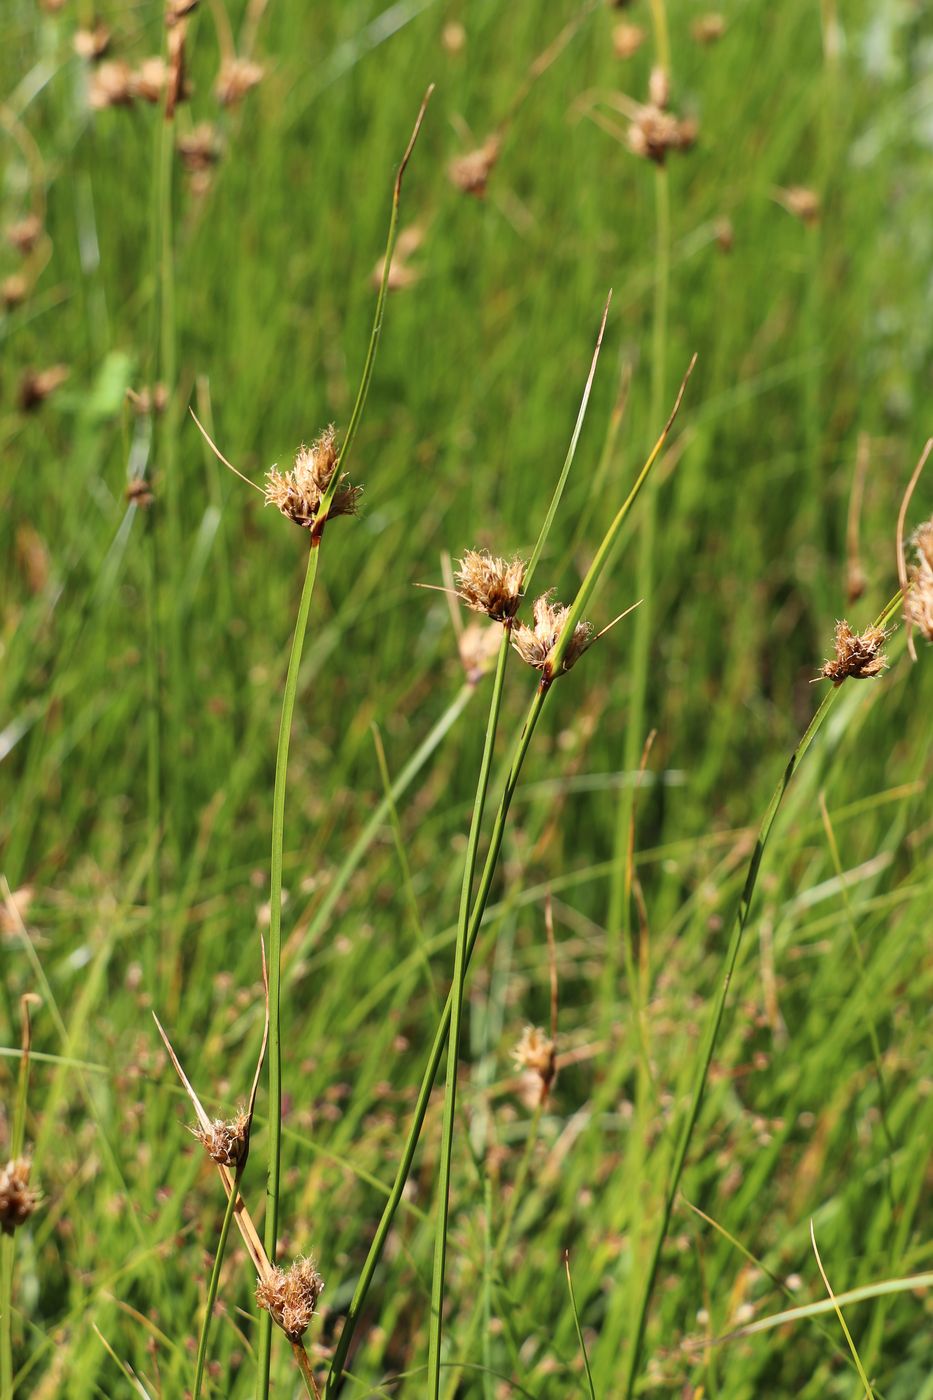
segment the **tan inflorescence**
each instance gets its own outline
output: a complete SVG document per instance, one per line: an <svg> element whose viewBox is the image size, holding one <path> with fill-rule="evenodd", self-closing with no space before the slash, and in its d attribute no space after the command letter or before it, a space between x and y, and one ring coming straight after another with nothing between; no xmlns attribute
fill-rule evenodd
<svg viewBox="0 0 933 1400"><path fill-rule="evenodd" d="M820 669L819 677L832 680L836 687L848 678L861 679L877 677L887 668L888 662L882 651L888 632L881 627L870 627L860 634L855 633L844 619L836 623L834 638L835 656L825 662Z"/></svg>
<svg viewBox="0 0 933 1400"><path fill-rule="evenodd" d="M303 528L312 528L315 523L323 497L332 479L338 459L335 430L331 424L309 448L303 445L299 449L292 469L283 473L274 468L267 473L265 491L266 504L275 506L282 514ZM362 487L349 484L347 475L343 473L328 511L329 516L355 514Z"/></svg>
<svg viewBox="0 0 933 1400"><path fill-rule="evenodd" d="M653 102L640 107L628 131L628 144L632 153L663 166L669 151L687 151L696 143L698 131L696 122L689 118L681 119Z"/></svg>
<svg viewBox="0 0 933 1400"><path fill-rule="evenodd" d="M933 518L918 527L910 541L917 561L908 568L909 586L904 599L905 619L919 630L926 641L933 643Z"/></svg>
<svg viewBox="0 0 933 1400"><path fill-rule="evenodd" d="M461 190L478 198L482 198L485 194L490 174L498 160L501 148L501 138L497 135L492 135L478 148L451 161L448 167L450 181Z"/></svg>
<svg viewBox="0 0 933 1400"><path fill-rule="evenodd" d="M543 594L536 599L533 606L534 626L529 626L520 622L512 626L512 644L520 656L526 663L539 670L544 670L570 611L563 605L552 603L550 594ZM561 672L569 671L594 640L592 625L585 620L576 624L562 663Z"/></svg>
<svg viewBox="0 0 933 1400"><path fill-rule="evenodd" d="M249 1139L250 1120L248 1114L240 1108L231 1120L214 1119L207 1130L199 1126L189 1129L201 1143L207 1153L215 1163L230 1167L235 1166L244 1155Z"/></svg>
<svg viewBox="0 0 933 1400"><path fill-rule="evenodd" d="M537 1087L540 1101L543 1102L549 1092L556 1075L556 1051L553 1039L540 1028L528 1025L524 1030L518 1043L511 1054L517 1066L527 1073L531 1080L531 1087Z"/></svg>
<svg viewBox="0 0 933 1400"><path fill-rule="evenodd" d="M21 379L18 391L18 406L24 411L32 411L69 379L70 371L68 365L58 364L41 371L27 370Z"/></svg>
<svg viewBox="0 0 933 1400"><path fill-rule="evenodd" d="M495 557L484 550L468 550L461 559L455 578L458 595L471 611L485 614L495 621L508 622L514 617L522 598L522 585L526 566L524 561L517 556L510 561Z"/></svg>
<svg viewBox="0 0 933 1400"><path fill-rule="evenodd" d="M270 1313L273 1319L291 1341L299 1341L311 1322L324 1283L311 1258L299 1258L286 1270L276 1267L264 1278L259 1280L256 1290L256 1298L259 1305Z"/></svg>
<svg viewBox="0 0 933 1400"><path fill-rule="evenodd" d="M38 1203L38 1193L30 1187L31 1162L24 1157L8 1161L0 1171L0 1231L10 1235L30 1217Z"/></svg>
<svg viewBox="0 0 933 1400"><path fill-rule="evenodd" d="M239 102L245 95L260 84L264 76L264 70L261 65L247 58L231 56L223 60L214 88L215 95L222 106L232 106Z"/></svg>

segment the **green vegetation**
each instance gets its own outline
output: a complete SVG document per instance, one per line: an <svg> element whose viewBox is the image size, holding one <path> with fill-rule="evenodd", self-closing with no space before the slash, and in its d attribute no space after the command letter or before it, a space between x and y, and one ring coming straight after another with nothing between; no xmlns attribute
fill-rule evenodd
<svg viewBox="0 0 933 1400"><path fill-rule="evenodd" d="M184 1396L205 1347L203 1397L264 1396L262 1333L271 1337L271 1395L623 1397L933 1400L930 1156L933 1097L929 747L933 653L919 634L914 665L897 627L882 676L814 684L839 620L900 622L895 522L907 482L931 429L930 47L921 6L729 3L719 37L698 5L355 0L206 0L168 30L162 3L8 0L0 15L0 874L0 1163L27 1154L38 1207L0 1242L0 1397ZM365 488L358 519L330 518L319 548L220 464L187 410L255 485L333 422L344 441L367 360L396 173L426 87L437 84L402 189L398 249L372 381L346 470ZM499 626L416 584L452 586L451 566L471 547L536 561L521 621L546 587L572 611L550 660L564 658L583 606L597 631L643 599L544 693ZM241 1186L257 1243L245 1246L150 1012L156 1011L207 1113L227 1119L248 1102L264 1027L260 933L281 982L282 1133L277 1229L266 1206L270 1095L264 1069ZM256 1303L256 1250L278 1237L278 1263L311 1255L326 1284L304 1342L313 1380ZM280 861L269 862L282 699L293 701ZM143 60L181 46L190 89L167 121L164 82ZM668 32L672 123L639 110ZM640 495L626 503L696 352L682 407ZM579 441L569 449L608 289L613 299ZM93 60L74 51L96 20L110 29L110 52ZM661 132L674 146L663 165L628 149L633 120L643 147ZM909 504L907 534L932 513L930 467ZM281 961L269 893L281 879ZM231 46L264 70L230 69ZM556 1005L556 1078L546 1049Z"/></svg>

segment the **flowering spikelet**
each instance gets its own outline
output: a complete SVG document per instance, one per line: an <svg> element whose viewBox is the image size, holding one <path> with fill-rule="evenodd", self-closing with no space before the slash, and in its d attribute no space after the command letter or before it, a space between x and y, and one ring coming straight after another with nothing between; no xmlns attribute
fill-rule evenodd
<svg viewBox="0 0 933 1400"><path fill-rule="evenodd" d="M512 644L525 662L539 670L544 670L569 612L567 606L551 603L550 594L546 593L535 600L533 607L534 627L519 622L512 627ZM592 625L585 620L576 625L562 662L562 672L569 671L594 639Z"/></svg>
<svg viewBox="0 0 933 1400"><path fill-rule="evenodd" d="M719 13L709 13L698 18L691 24L691 35L697 43L708 45L718 42L724 35L726 31L726 22L724 16Z"/></svg>
<svg viewBox="0 0 933 1400"><path fill-rule="evenodd" d="M69 378L70 371L67 365L58 364L41 371L27 370L21 379L18 391L18 406L24 411L30 411L36 408Z"/></svg>
<svg viewBox="0 0 933 1400"><path fill-rule="evenodd" d="M698 131L696 122L690 118L680 119L652 101L640 107L628 131L628 145L633 154L651 160L659 165L663 165L670 150L685 152L696 143Z"/></svg>
<svg viewBox="0 0 933 1400"><path fill-rule="evenodd" d="M614 51L617 58L624 60L633 56L642 46L647 36L644 28L638 25L626 22L621 22L615 26L612 32L612 39Z"/></svg>
<svg viewBox="0 0 933 1400"><path fill-rule="evenodd" d="M545 1099L553 1083L556 1072L556 1057L554 1041L540 1027L526 1026L518 1043L512 1052L512 1056L517 1065L536 1081L541 1103Z"/></svg>
<svg viewBox="0 0 933 1400"><path fill-rule="evenodd" d="M871 627L861 634L854 633L846 620L839 620L836 625L834 637L835 657L827 660L820 669L819 677L832 680L836 687L848 678L863 679L878 676L887 668L888 661L881 651L889 632L879 627Z"/></svg>
<svg viewBox="0 0 933 1400"><path fill-rule="evenodd" d="M16 1228L23 1224L34 1211L38 1202L38 1193L31 1189L29 1184L31 1164L27 1158L18 1158L7 1162L4 1168L0 1168L0 1229L7 1234L12 1234Z"/></svg>
<svg viewBox="0 0 933 1400"><path fill-rule="evenodd" d="M144 101L155 104L160 101L168 80L168 68L163 58L159 56L151 56L144 59L131 76L131 88L134 95Z"/></svg>
<svg viewBox="0 0 933 1400"><path fill-rule="evenodd" d="M779 192L779 198L789 212L805 224L811 226L819 222L821 211L821 203L819 195L814 191L806 187L800 186L793 186Z"/></svg>
<svg viewBox="0 0 933 1400"><path fill-rule="evenodd" d="M501 141L497 135L492 135L478 148L451 161L448 167L449 178L459 189L478 198L482 198L485 194L490 174L500 155Z"/></svg>
<svg viewBox="0 0 933 1400"><path fill-rule="evenodd" d="M495 621L505 622L513 618L521 601L525 562L516 556L510 561L492 556L487 551L468 550L461 559L455 578L458 595L468 608L475 612L484 613Z"/></svg>
<svg viewBox="0 0 933 1400"><path fill-rule="evenodd" d="M201 1143L212 1160L216 1163L229 1167L235 1166L242 1158L248 1145L250 1122L249 1115L241 1108L231 1120L214 1119L207 1130L199 1126L189 1129Z"/></svg>
<svg viewBox="0 0 933 1400"><path fill-rule="evenodd" d="M93 27L85 28L79 28L74 35L73 46L75 53L80 57L90 61L95 61L101 58L108 50L111 40L110 30L101 22L97 22Z"/></svg>
<svg viewBox="0 0 933 1400"><path fill-rule="evenodd" d="M219 103L225 107L234 105L263 80L264 70L261 65L249 59L234 56L223 60L213 91Z"/></svg>
<svg viewBox="0 0 933 1400"><path fill-rule="evenodd" d="M493 629L485 627L481 622L472 623L464 629L458 640L459 655L468 683L474 686L493 669L500 642L500 635Z"/></svg>
<svg viewBox="0 0 933 1400"><path fill-rule="evenodd" d="M276 1267L264 1278L259 1280L256 1290L256 1298L259 1305L270 1313L273 1319L291 1341L298 1341L307 1329L324 1286L324 1282L311 1258L299 1258L286 1270Z"/></svg>
<svg viewBox="0 0 933 1400"><path fill-rule="evenodd" d="M266 504L275 506L282 514L304 528L313 528L324 495L332 479L338 457L335 430L331 424L309 448L303 445L299 449L292 469L282 474L274 467L267 473L265 492ZM329 517L355 513L362 487L348 484L347 475L343 474L329 509Z"/></svg>
<svg viewBox="0 0 933 1400"><path fill-rule="evenodd" d="M917 562L908 569L909 586L904 599L905 619L918 629L927 642L933 643L933 518L918 527L911 539Z"/></svg>
<svg viewBox="0 0 933 1400"><path fill-rule="evenodd" d="M0 286L0 299L7 310L13 309L25 299L29 291L29 284L27 280L22 274L14 273L5 278Z"/></svg>
<svg viewBox="0 0 933 1400"><path fill-rule="evenodd" d="M102 110L110 107L131 105L133 98L133 74L128 64L120 59L103 63L95 68L89 86L89 105L96 110Z"/></svg>
<svg viewBox="0 0 933 1400"><path fill-rule="evenodd" d="M210 123L204 122L194 127L191 132L179 137L177 141L177 148L183 164L188 172L199 173L210 170L220 159L221 151L221 143L217 131Z"/></svg>
<svg viewBox="0 0 933 1400"><path fill-rule="evenodd" d="M6 239L16 251L25 256L33 250L42 236L43 228L41 219L36 214L30 214L6 227Z"/></svg>

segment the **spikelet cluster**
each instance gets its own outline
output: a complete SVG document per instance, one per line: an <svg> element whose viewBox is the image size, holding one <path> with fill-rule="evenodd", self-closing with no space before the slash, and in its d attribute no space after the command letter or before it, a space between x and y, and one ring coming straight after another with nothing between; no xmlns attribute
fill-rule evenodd
<svg viewBox="0 0 933 1400"><path fill-rule="evenodd" d="M248 1146L250 1122L249 1117L245 1111L240 1108L231 1120L214 1119L207 1130L198 1125L190 1130L201 1143L212 1160L219 1165L234 1167L242 1159Z"/></svg>
<svg viewBox="0 0 933 1400"><path fill-rule="evenodd" d="M533 627L520 622L513 625L511 636L512 644L522 660L536 669L544 671L569 613L569 608L552 602L550 592L536 598L533 607ZM584 620L576 624L561 665L561 673L569 671L594 640L592 624Z"/></svg>
<svg viewBox="0 0 933 1400"><path fill-rule="evenodd" d="M490 175L499 158L501 147L501 138L493 134L478 148L451 161L448 167L448 174L451 181L460 190L477 198L484 198Z"/></svg>
<svg viewBox="0 0 933 1400"><path fill-rule="evenodd" d="M468 550L460 560L455 579L458 595L470 610L488 615L493 621L506 622L514 617L522 598L522 587L526 565L524 561L517 556L510 561L495 557L484 550Z"/></svg>
<svg viewBox="0 0 933 1400"><path fill-rule="evenodd" d="M864 679L878 676L887 668L888 662L882 651L888 632L881 627L870 627L860 634L855 633L844 619L836 623L834 638L835 656L827 660L820 669L819 677L832 680L836 687L847 679Z"/></svg>
<svg viewBox="0 0 933 1400"><path fill-rule="evenodd" d="M298 1341L309 1326L325 1283L311 1258L299 1258L286 1270L276 1267L264 1278L259 1280L256 1290L256 1298L259 1305L270 1313L273 1319L291 1341Z"/></svg>
<svg viewBox="0 0 933 1400"><path fill-rule="evenodd" d="M38 1193L30 1187L31 1162L24 1157L8 1161L0 1171L0 1230L6 1234L11 1234L29 1218L38 1203Z"/></svg>
<svg viewBox="0 0 933 1400"><path fill-rule="evenodd" d="M338 457L335 430L331 424L309 448L302 445L297 453L293 468L283 474L274 468L267 473L265 491L266 504L274 506L286 517L303 528L313 528L323 497L333 477ZM362 487L349 484L345 473L341 478L328 512L329 516L355 514Z"/></svg>
<svg viewBox="0 0 933 1400"><path fill-rule="evenodd" d="M553 1039L540 1028L529 1025L526 1026L518 1043L512 1052L512 1056L517 1066L529 1076L533 1087L537 1089L540 1101L544 1101L553 1083L556 1073L556 1051Z"/></svg>
<svg viewBox="0 0 933 1400"><path fill-rule="evenodd" d="M919 630L926 641L933 643L933 518L918 527L911 539L916 561L908 570L909 587L904 600L905 619Z"/></svg>

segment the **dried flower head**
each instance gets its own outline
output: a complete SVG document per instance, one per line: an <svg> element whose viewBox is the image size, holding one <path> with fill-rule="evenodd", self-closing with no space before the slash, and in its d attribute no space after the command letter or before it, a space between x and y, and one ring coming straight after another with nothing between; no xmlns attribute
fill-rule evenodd
<svg viewBox="0 0 933 1400"><path fill-rule="evenodd" d="M612 38L614 53L621 60L626 60L634 56L643 45L647 36L644 28L638 25L623 21L614 26L612 33Z"/></svg>
<svg viewBox="0 0 933 1400"><path fill-rule="evenodd" d="M481 199L485 194L490 174L498 160L501 149L501 138L492 134L478 149L453 159L448 166L448 174L451 182L464 192Z"/></svg>
<svg viewBox="0 0 933 1400"><path fill-rule="evenodd" d="M465 47L467 35L464 25L458 21L450 21L444 25L441 35L441 43L446 52L453 54L459 54Z"/></svg>
<svg viewBox="0 0 933 1400"><path fill-rule="evenodd" d="M536 598L533 607L534 626L530 627L520 622L513 624L511 638L513 646L526 663L539 670L545 669L569 612L568 607L552 603L549 593ZM563 659L561 670L565 672L570 670L594 639L592 626L587 620L577 623Z"/></svg>
<svg viewBox="0 0 933 1400"><path fill-rule="evenodd" d="M230 1167L235 1166L242 1158L248 1145L250 1124L249 1115L241 1108L231 1120L214 1119L207 1129L200 1126L189 1129L201 1143L207 1153L215 1163Z"/></svg>
<svg viewBox="0 0 933 1400"><path fill-rule="evenodd" d="M90 61L95 61L101 58L107 51L110 45L111 37L110 31L104 23L98 21L92 28L79 28L74 35L73 44L75 53L80 57Z"/></svg>
<svg viewBox="0 0 933 1400"><path fill-rule="evenodd" d="M27 1158L18 1158L7 1162L0 1170L0 1227L3 1233L10 1234L27 1220L38 1204L39 1196L29 1185L31 1164Z"/></svg>
<svg viewBox="0 0 933 1400"><path fill-rule="evenodd" d="M94 69L89 86L89 102L92 109L99 110L119 106L128 106L132 104L134 92L133 87L134 74L128 64L121 60L103 62Z"/></svg>
<svg viewBox="0 0 933 1400"><path fill-rule="evenodd" d="M793 186L777 192L780 201L788 211L806 225L810 226L814 225L819 221L821 213L821 203L819 195L811 189L801 186Z"/></svg>
<svg viewBox="0 0 933 1400"><path fill-rule="evenodd" d="M131 87L134 95L144 101L154 104L159 102L165 89L168 77L168 69L164 60L159 56L152 56L143 60L139 67L131 75Z"/></svg>
<svg viewBox="0 0 933 1400"><path fill-rule="evenodd" d="M639 108L628 130L627 137L629 148L636 155L663 165L670 150L685 152L694 145L698 134L697 123L692 118L680 119L653 102Z"/></svg>
<svg viewBox="0 0 933 1400"><path fill-rule="evenodd" d="M387 286L390 291L403 290L419 280L421 275L418 270L409 266L408 259L416 253L424 239L424 228L418 225L411 225L399 233L388 274ZM384 256L376 264L371 275L371 282L377 288L381 285L385 264Z"/></svg>
<svg viewBox="0 0 933 1400"><path fill-rule="evenodd" d="M910 542L915 554L916 562L908 568L909 586L904 599L905 619L917 628L927 642L933 642L933 518L920 526L914 533Z"/></svg>
<svg viewBox="0 0 933 1400"><path fill-rule="evenodd" d="M338 458L335 430L331 424L309 448L303 445L299 449L292 469L282 474L274 467L266 474L265 504L275 506L282 514L303 528L313 528L322 500L333 476ZM347 475L343 473L329 510L329 516L355 514L362 487L349 484Z"/></svg>
<svg viewBox="0 0 933 1400"><path fill-rule="evenodd" d="M512 1052L512 1056L517 1065L531 1077L533 1086L537 1091L539 1101L543 1103L556 1077L556 1054L554 1041L542 1029L529 1025L526 1026L518 1043Z"/></svg>
<svg viewBox="0 0 933 1400"><path fill-rule="evenodd" d="M264 68L259 64L247 58L232 56L223 60L214 88L215 95L220 104L225 107L235 105L249 92L260 84L264 76Z"/></svg>
<svg viewBox="0 0 933 1400"><path fill-rule="evenodd" d="M30 411L37 407L66 381L71 373L69 367L63 364L58 364L41 371L27 370L21 379L18 392L19 407L24 411Z"/></svg>
<svg viewBox="0 0 933 1400"><path fill-rule="evenodd" d="M494 621L505 622L513 618L521 602L525 563L517 556L510 561L492 556L487 551L468 550L461 559L455 578L458 595L468 608L475 612L484 613Z"/></svg>
<svg viewBox="0 0 933 1400"><path fill-rule="evenodd" d="M730 219L726 216L721 216L715 221L714 230L716 243L721 252L730 253L734 246L734 228Z"/></svg>
<svg viewBox="0 0 933 1400"><path fill-rule="evenodd" d="M0 286L0 297L6 310L11 310L22 303L29 291L29 285L27 280L22 274L14 273L5 278Z"/></svg>
<svg viewBox="0 0 933 1400"><path fill-rule="evenodd" d="M165 410L168 400L168 393L165 384L158 381L151 389L146 385L137 391L127 387L126 396L136 414L141 417L146 416L151 413L160 414Z"/></svg>
<svg viewBox="0 0 933 1400"><path fill-rule="evenodd" d="M265 1309L290 1340L299 1341L308 1327L325 1284L311 1258L299 1258L286 1270L276 1267L257 1284L256 1297L259 1306Z"/></svg>
<svg viewBox="0 0 933 1400"><path fill-rule="evenodd" d="M42 236L43 228L41 219L35 214L30 214L6 227L6 240L16 251L25 256L33 250Z"/></svg>
<svg viewBox="0 0 933 1400"><path fill-rule="evenodd" d="M125 499L129 504L133 504L142 509L147 509L155 502L150 482L144 478L135 478L128 483L125 492Z"/></svg>
<svg viewBox="0 0 933 1400"><path fill-rule="evenodd" d="M464 628L458 639L459 654L467 682L472 685L476 684L493 669L502 635L478 622L475 622Z"/></svg>
<svg viewBox="0 0 933 1400"><path fill-rule="evenodd" d="M829 679L838 687L846 678L863 679L878 676L887 668L888 661L881 651L889 632L879 627L871 627L861 634L855 634L845 620L839 620L836 625L834 637L835 657L826 661L820 670L819 677Z"/></svg>
<svg viewBox="0 0 933 1400"><path fill-rule="evenodd" d="M220 138L215 128L209 123L204 122L197 125L188 133L179 137L177 141L177 148L183 164L189 172L204 172L209 170L220 160L221 148Z"/></svg>
<svg viewBox="0 0 933 1400"><path fill-rule="evenodd" d="M709 13L696 19L691 26L691 32L695 41L704 45L708 45L718 42L724 35L726 31L726 22L724 16L718 13Z"/></svg>

